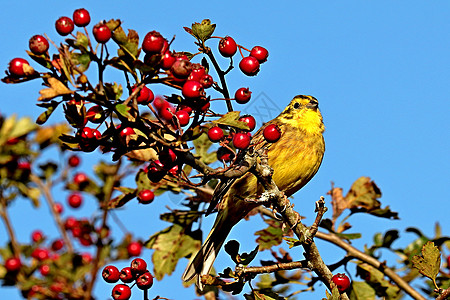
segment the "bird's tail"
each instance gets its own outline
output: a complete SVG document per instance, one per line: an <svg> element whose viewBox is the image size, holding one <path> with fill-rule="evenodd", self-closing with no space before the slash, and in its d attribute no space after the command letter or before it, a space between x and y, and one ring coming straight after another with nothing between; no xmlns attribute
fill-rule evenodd
<svg viewBox="0 0 450 300"><path fill-rule="evenodd" d="M201 276L209 273L218 254L225 240L235 223L226 219L222 210L218 216L212 229L199 251L189 263L182 277L183 281L189 281L196 277L196 284L199 289L203 290L204 286L201 282Z"/></svg>

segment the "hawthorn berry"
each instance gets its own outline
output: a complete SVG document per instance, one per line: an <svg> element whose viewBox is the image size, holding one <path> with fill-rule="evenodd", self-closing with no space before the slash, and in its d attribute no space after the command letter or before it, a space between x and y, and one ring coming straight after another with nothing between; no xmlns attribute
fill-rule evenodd
<svg viewBox="0 0 450 300"><path fill-rule="evenodd" d="M139 289L143 290L147 290L151 288L153 284L153 276L149 273L151 272L145 272L145 273L139 276L136 280L136 284Z"/></svg>
<svg viewBox="0 0 450 300"><path fill-rule="evenodd" d="M68 163L70 167L77 167L80 163L80 157L76 155L71 155L68 160Z"/></svg>
<svg viewBox="0 0 450 300"><path fill-rule="evenodd" d="M68 203L72 208L76 208L80 207L83 201L83 200L82 196L78 193L72 193L68 198Z"/></svg>
<svg viewBox="0 0 450 300"><path fill-rule="evenodd" d="M45 260L49 258L49 252L47 249L43 248L35 248L31 254L31 257L39 261L41 261Z"/></svg>
<svg viewBox="0 0 450 300"><path fill-rule="evenodd" d="M333 283L336 284L337 288L338 288L339 292L343 292L349 288L350 286L350 281L346 274L342 273L337 273L339 274L335 274L332 278Z"/></svg>
<svg viewBox="0 0 450 300"><path fill-rule="evenodd" d="M150 165L146 168L147 176L152 182L158 182L165 176L166 172L164 169L164 165L158 160L153 160L155 161L151 161Z"/></svg>
<svg viewBox="0 0 450 300"><path fill-rule="evenodd" d="M158 111L159 111L166 105L167 101L163 98L161 96L157 96L154 101L153 104L154 108Z"/></svg>
<svg viewBox="0 0 450 300"><path fill-rule="evenodd" d="M234 153L229 149L225 147L221 147L217 150L216 154L219 161L230 162L234 157Z"/></svg>
<svg viewBox="0 0 450 300"><path fill-rule="evenodd" d="M201 78L205 75L206 75L206 71L204 67L200 65L194 64L193 67L193 69L189 75L187 80L200 81Z"/></svg>
<svg viewBox="0 0 450 300"><path fill-rule="evenodd" d="M64 245L64 241L62 239L58 239L54 241L53 241L51 245L51 249L54 251L58 251L62 249Z"/></svg>
<svg viewBox="0 0 450 300"><path fill-rule="evenodd" d="M135 134L135 132L133 128L131 127L127 127L121 130L119 135L123 138L125 138L125 137L130 135Z"/></svg>
<svg viewBox="0 0 450 300"><path fill-rule="evenodd" d="M6 260L4 266L8 272L17 272L21 267L22 266L20 258L15 257L11 257L7 259Z"/></svg>
<svg viewBox="0 0 450 300"><path fill-rule="evenodd" d="M182 94L185 98L192 99L198 98L204 95L204 91L203 87L200 83L200 82L192 80L189 80L184 83L182 90Z"/></svg>
<svg viewBox="0 0 450 300"><path fill-rule="evenodd" d="M145 189L144 189L139 192L138 197L139 202L143 204L148 204L152 202L153 202L154 198L154 194L151 190Z"/></svg>
<svg viewBox="0 0 450 300"><path fill-rule="evenodd" d="M188 60L183 60L185 59L181 60L176 60L173 64L170 70L171 73L175 79L187 79L192 70L192 63Z"/></svg>
<svg viewBox="0 0 450 300"><path fill-rule="evenodd" d="M93 28L93 34L96 41L103 44L107 42L108 42L112 35L111 31L107 25L103 23L98 23L100 24L96 24Z"/></svg>
<svg viewBox="0 0 450 300"><path fill-rule="evenodd" d="M236 133L233 137L233 145L238 149L245 149L249 146L250 142L250 137L248 134L244 133Z"/></svg>
<svg viewBox="0 0 450 300"><path fill-rule="evenodd" d="M114 283L118 281L120 276L120 273L117 267L112 265L107 265L109 266L105 266L102 272L102 278L108 283Z"/></svg>
<svg viewBox="0 0 450 300"><path fill-rule="evenodd" d="M145 53L149 53L153 54L157 53L161 53L164 47L166 42L164 38L159 32L155 31L150 31L152 32L147 33L142 43L142 49Z"/></svg>
<svg viewBox="0 0 450 300"><path fill-rule="evenodd" d="M81 9L76 9L73 14L73 21L75 25L79 27L83 27L87 26L90 22L91 19L90 16L89 12L85 9L83 8L79 8Z"/></svg>
<svg viewBox="0 0 450 300"><path fill-rule="evenodd" d="M112 290L112 298L115 300L125 300L130 299L131 295L131 290L129 286L124 284L117 284Z"/></svg>
<svg viewBox="0 0 450 300"><path fill-rule="evenodd" d="M55 24L55 27L58 33L62 36L66 36L71 33L74 29L74 24L72 20L68 17L63 16L58 19Z"/></svg>
<svg viewBox="0 0 450 300"><path fill-rule="evenodd" d="M251 51L249 55L257 59L260 64L266 62L269 54L267 50L263 47L259 46L254 46Z"/></svg>
<svg viewBox="0 0 450 300"><path fill-rule="evenodd" d="M159 155L159 159L162 165L166 167L167 168L173 165L176 161L177 157L175 153L172 149L168 148L164 148L158 155Z"/></svg>
<svg viewBox="0 0 450 300"><path fill-rule="evenodd" d="M185 110L180 110L176 112L176 116L180 125L181 126L185 126L189 124L190 116L189 118L189 113Z"/></svg>
<svg viewBox="0 0 450 300"><path fill-rule="evenodd" d="M81 138L87 141L90 140L95 140L100 138L101 136L100 132L96 129L93 129L89 127L83 127L81 131Z"/></svg>
<svg viewBox="0 0 450 300"><path fill-rule="evenodd" d="M239 66L240 69L245 75L250 76L255 76L259 71L260 64L258 60L254 57L253 56L249 56L244 58L240 61Z"/></svg>
<svg viewBox="0 0 450 300"><path fill-rule="evenodd" d="M73 180L75 184L80 185L88 182L88 177L85 173L81 172L79 172L75 174Z"/></svg>
<svg viewBox="0 0 450 300"><path fill-rule="evenodd" d="M141 258L134 258L130 265L132 273L136 276L136 275L145 273L147 269L147 263Z"/></svg>
<svg viewBox="0 0 450 300"><path fill-rule="evenodd" d="M137 103L143 105L147 105L153 101L154 99L154 93L148 87L144 86L143 87L140 91L136 99ZM137 87L134 87L132 90L134 91Z"/></svg>
<svg viewBox="0 0 450 300"><path fill-rule="evenodd" d="M164 53L161 60L161 68L164 70L169 70L172 66L175 63L176 59L172 54L170 51L168 51Z"/></svg>
<svg viewBox="0 0 450 300"><path fill-rule="evenodd" d="M55 209L56 213L60 214L62 213L64 209L62 204L58 202L55 202L53 208L54 206L54 211Z"/></svg>
<svg viewBox="0 0 450 300"><path fill-rule="evenodd" d="M91 263L92 259L92 255L89 253L82 253L81 255L83 264L86 265L90 263Z"/></svg>
<svg viewBox="0 0 450 300"><path fill-rule="evenodd" d="M40 55L43 54L47 52L49 48L49 43L45 37L41 35L35 35L29 39L29 48L32 53L36 55Z"/></svg>
<svg viewBox="0 0 450 300"><path fill-rule="evenodd" d="M95 106L90 107L86 113L86 116L87 120L93 123L99 123L103 122L105 114L103 109L102 106L98 105L93 105Z"/></svg>
<svg viewBox="0 0 450 300"><path fill-rule="evenodd" d="M211 75L207 74L205 74L199 81L202 86L206 89L211 87L213 85L214 81Z"/></svg>
<svg viewBox="0 0 450 300"><path fill-rule="evenodd" d="M79 227L79 223L77 219L73 217L70 216L65 220L64 227L67 230L71 230L77 227Z"/></svg>
<svg viewBox="0 0 450 300"><path fill-rule="evenodd" d="M50 272L50 266L48 264L44 264L39 267L39 272L40 272L42 276L47 276Z"/></svg>
<svg viewBox="0 0 450 300"><path fill-rule="evenodd" d="M237 45L233 38L227 36L223 38L222 38L219 43L218 49L221 55L225 57L232 57L237 51Z"/></svg>
<svg viewBox="0 0 450 300"><path fill-rule="evenodd" d="M175 109L170 103L166 102L165 103L159 112L160 117L167 121L170 121L172 118L175 112Z"/></svg>
<svg viewBox="0 0 450 300"><path fill-rule="evenodd" d="M254 117L250 115L245 115L241 117L240 116L239 121L245 122L248 125L249 129L249 131L253 131L254 130L256 126L256 122Z"/></svg>
<svg viewBox="0 0 450 300"><path fill-rule="evenodd" d="M207 134L209 139L213 142L218 142L223 139L224 135L223 129L217 126L214 126L209 129Z"/></svg>
<svg viewBox="0 0 450 300"><path fill-rule="evenodd" d="M44 239L44 235L43 235L42 231L38 230L34 230L31 235L31 237L32 241L36 243L40 242Z"/></svg>
<svg viewBox="0 0 450 300"><path fill-rule="evenodd" d="M119 277L122 282L127 283L131 283L135 278L132 272L131 267L124 267L120 272L120 273Z"/></svg>
<svg viewBox="0 0 450 300"><path fill-rule="evenodd" d="M131 256L138 256L140 255L142 250L142 246L140 242L136 241L131 241L127 247L127 251L130 257Z"/></svg>
<svg viewBox="0 0 450 300"><path fill-rule="evenodd" d="M9 68L8 68L11 75L17 77L22 77L28 74L31 74L33 69L32 68L29 64L28 61L22 58L15 58L11 60L9 64Z"/></svg>
<svg viewBox="0 0 450 300"><path fill-rule="evenodd" d="M281 131L279 127L275 124L270 124L265 127L263 131L263 135L266 141L270 143L274 143L274 142L278 141L281 136Z"/></svg>
<svg viewBox="0 0 450 300"><path fill-rule="evenodd" d="M251 98L251 96L252 92L248 89L250 88L242 88L244 87L240 88L235 92L235 98L236 102L240 104L244 104L248 102Z"/></svg>

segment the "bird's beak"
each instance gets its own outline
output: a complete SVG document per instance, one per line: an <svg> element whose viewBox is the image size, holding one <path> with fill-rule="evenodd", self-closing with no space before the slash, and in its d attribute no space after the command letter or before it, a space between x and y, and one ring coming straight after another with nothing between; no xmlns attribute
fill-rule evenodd
<svg viewBox="0 0 450 300"><path fill-rule="evenodd" d="M315 101L311 101L305 106L308 108L313 109L317 109L318 107L318 103Z"/></svg>

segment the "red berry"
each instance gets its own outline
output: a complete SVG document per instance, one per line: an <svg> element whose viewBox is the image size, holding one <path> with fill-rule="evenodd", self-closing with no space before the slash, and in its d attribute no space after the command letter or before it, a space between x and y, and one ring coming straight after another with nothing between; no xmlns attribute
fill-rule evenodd
<svg viewBox="0 0 450 300"><path fill-rule="evenodd" d="M30 51L34 54L39 55L43 54L47 52L49 48L49 43L46 38L41 35L35 35L29 39L29 47Z"/></svg>
<svg viewBox="0 0 450 300"><path fill-rule="evenodd" d="M73 179L74 183L79 185L88 182L88 178L86 174L82 172L79 172L75 174Z"/></svg>
<svg viewBox="0 0 450 300"><path fill-rule="evenodd" d="M182 90L182 93L185 98L193 99L198 98L204 95L204 91L203 87L200 83L200 82L192 80L189 80L184 83Z"/></svg>
<svg viewBox="0 0 450 300"><path fill-rule="evenodd" d="M90 22L91 19L90 16L89 12L85 9L83 8L79 8L81 9L76 9L73 14L73 21L75 25L79 27L83 27L87 26Z"/></svg>
<svg viewBox="0 0 450 300"><path fill-rule="evenodd" d="M136 275L145 273L147 269L147 263L141 258L135 258L131 263L130 265L132 273L136 276Z"/></svg>
<svg viewBox="0 0 450 300"><path fill-rule="evenodd" d="M124 284L117 284L112 290L112 298L115 300L125 300L130 299L131 295L131 290L129 286Z"/></svg>
<svg viewBox="0 0 450 300"><path fill-rule="evenodd" d="M177 79L187 79L190 74L192 70L192 64L190 61L186 60L176 60L173 64L170 70L172 75Z"/></svg>
<svg viewBox="0 0 450 300"><path fill-rule="evenodd" d="M207 112L210 107L210 103L208 100L201 108L200 106L200 111L205 112Z"/></svg>
<svg viewBox="0 0 450 300"><path fill-rule="evenodd" d="M49 258L49 253L47 249L41 248L37 248L31 253L31 257L39 261L41 261L45 260Z"/></svg>
<svg viewBox="0 0 450 300"><path fill-rule="evenodd" d="M192 111L193 111L191 107L189 106L184 105L180 105L179 108L182 110L187 112L189 116L190 114L191 116Z"/></svg>
<svg viewBox="0 0 450 300"><path fill-rule="evenodd" d="M74 29L74 24L72 20L68 17L63 16L58 19L55 24L55 27L57 31L60 35L65 36L71 33Z"/></svg>
<svg viewBox="0 0 450 300"><path fill-rule="evenodd" d="M237 49L237 45L233 38L226 36L220 40L218 49L219 49L220 54L225 57L231 57L236 53Z"/></svg>
<svg viewBox="0 0 450 300"><path fill-rule="evenodd" d="M176 59L169 50L167 53L166 51L162 57L161 64L161 68L165 70L169 70L172 66L176 60Z"/></svg>
<svg viewBox="0 0 450 300"><path fill-rule="evenodd" d="M269 56L267 49L263 48L265 47L258 46L254 46L256 47L253 47L250 53L250 55L258 60L260 64L265 62L266 60L267 62L268 54Z"/></svg>
<svg viewBox="0 0 450 300"><path fill-rule="evenodd" d="M350 286L350 281L348 277L343 273L337 273L339 274L335 274L332 278L333 283L336 284L337 288L338 288L339 292L343 292L349 288Z"/></svg>
<svg viewBox="0 0 450 300"><path fill-rule="evenodd" d="M95 40L99 43L104 43L108 42L112 35L111 31L107 25L102 23L98 23L100 24L96 24L93 28L93 33Z"/></svg>
<svg viewBox="0 0 450 300"><path fill-rule="evenodd" d="M240 69L245 75L250 76L255 76L259 71L260 64L258 60L254 57L253 56L249 56L244 58L240 61L239 66Z"/></svg>
<svg viewBox="0 0 450 300"><path fill-rule="evenodd" d="M114 283L118 281L120 276L120 273L117 267L112 265L107 265L109 266L105 266L102 272L102 276L105 281L109 283Z"/></svg>
<svg viewBox="0 0 450 300"><path fill-rule="evenodd" d="M241 117L240 116L239 121L246 122L249 127L249 131L253 131L256 126L256 122L254 117L250 115L246 115Z"/></svg>
<svg viewBox="0 0 450 300"><path fill-rule="evenodd" d="M234 157L234 153L229 149L225 147L220 147L217 151L217 159L220 161L228 162L232 160Z"/></svg>
<svg viewBox="0 0 450 300"><path fill-rule="evenodd" d="M211 75L207 74L205 74L199 81L200 83L205 89L211 87L213 85L214 81Z"/></svg>
<svg viewBox="0 0 450 300"><path fill-rule="evenodd" d="M122 138L126 138L125 137L130 135L135 134L135 133L134 129L130 127L127 127L123 129L120 131L120 135Z"/></svg>
<svg viewBox="0 0 450 300"><path fill-rule="evenodd" d="M185 126L189 124L190 117L188 112L184 110L180 110L175 113L177 114L175 114L178 119L180 126Z"/></svg>
<svg viewBox="0 0 450 300"><path fill-rule="evenodd" d="M47 276L50 272L50 266L48 264L44 264L40 266L39 271L40 272L42 276Z"/></svg>
<svg viewBox="0 0 450 300"><path fill-rule="evenodd" d="M172 118L175 112L175 109L170 103L166 102L163 106L159 112L160 117L167 121L170 121Z"/></svg>
<svg viewBox="0 0 450 300"><path fill-rule="evenodd" d="M68 217L65 221L64 226L66 230L71 230L77 227L79 227L79 223L77 219L73 217Z"/></svg>
<svg viewBox="0 0 450 300"><path fill-rule="evenodd" d="M8 272L15 272L19 270L20 269L22 265L20 259L15 257L11 257L11 258L6 259L4 266Z"/></svg>
<svg viewBox="0 0 450 300"><path fill-rule="evenodd" d="M154 100L154 94L151 89L147 88L149 87L144 86L139 93L138 97L136 99L138 104L144 105L148 105L150 103ZM133 90L134 91L135 87Z"/></svg>
<svg viewBox="0 0 450 300"><path fill-rule="evenodd" d="M272 143L278 141L281 136L281 131L279 127L275 124L271 124L267 126L266 126L263 131L263 135L267 142Z"/></svg>
<svg viewBox="0 0 450 300"><path fill-rule="evenodd" d="M44 235L43 235L42 231L38 230L34 230L31 235L32 241L36 243L40 242L44 239Z"/></svg>
<svg viewBox="0 0 450 300"><path fill-rule="evenodd" d="M153 284L153 276L149 273L151 272L145 272L145 273L139 276L136 280L136 284L139 289L143 290L147 290L151 288Z"/></svg>
<svg viewBox="0 0 450 300"><path fill-rule="evenodd" d="M189 75L187 80L200 81L200 80L206 73L206 71L204 67L200 65L196 64L194 64L193 67L193 69Z"/></svg>
<svg viewBox="0 0 450 300"><path fill-rule="evenodd" d="M58 202L55 202L54 205L54 210L59 214L61 214L62 213L64 209L62 204Z"/></svg>
<svg viewBox="0 0 450 300"><path fill-rule="evenodd" d="M82 196L78 193L72 193L68 198L68 203L72 208L76 208L80 207L83 201L83 200Z"/></svg>
<svg viewBox="0 0 450 300"><path fill-rule="evenodd" d="M92 259L92 255L89 253L85 253L81 254L83 264L85 265L89 265L87 264L91 263Z"/></svg>
<svg viewBox="0 0 450 300"><path fill-rule="evenodd" d="M178 165L176 165L172 167L169 171L169 173L173 175L174 176L176 176L178 173L178 169L179 171Z"/></svg>
<svg viewBox="0 0 450 300"><path fill-rule="evenodd" d="M161 53L164 47L166 42L164 38L160 33L155 31L150 31L152 32L147 33L142 43L142 48L145 53L153 53L151 54L157 53Z"/></svg>
<svg viewBox="0 0 450 300"><path fill-rule="evenodd" d="M98 105L93 105L95 106L90 107L86 113L86 116L87 120L93 123L99 123L103 122L105 114L104 113L102 106Z"/></svg>
<svg viewBox="0 0 450 300"><path fill-rule="evenodd" d="M58 239L54 241L53 242L51 246L51 249L54 251L58 251L62 249L64 245L64 241L62 239Z"/></svg>
<svg viewBox="0 0 450 300"><path fill-rule="evenodd" d="M163 98L161 96L157 96L154 101L153 104L154 108L159 111L166 105L167 101Z"/></svg>
<svg viewBox="0 0 450 300"><path fill-rule="evenodd" d="M15 58L10 61L9 66L9 72L10 72L12 76L21 77L31 73L30 68L32 71L32 67L29 65L28 61L22 58Z"/></svg>
<svg viewBox="0 0 450 300"><path fill-rule="evenodd" d="M85 140L93 140L98 139L101 135L98 131L98 130L90 128L91 127L83 127L81 131L81 138Z"/></svg>
<svg viewBox="0 0 450 300"><path fill-rule="evenodd" d="M244 133L236 133L233 137L233 145L238 149L245 149L249 146L250 142L250 137L248 134Z"/></svg>
<svg viewBox="0 0 450 300"><path fill-rule="evenodd" d="M223 130L219 127L218 126L214 126L209 129L207 134L209 139L213 142L218 142L223 139L224 135L224 134Z"/></svg>
<svg viewBox="0 0 450 300"><path fill-rule="evenodd" d="M131 270L131 267L124 267L120 272L120 273L119 277L121 281L125 283L129 283L133 281L135 278Z"/></svg>
<svg viewBox="0 0 450 300"><path fill-rule="evenodd" d="M172 149L166 148L165 148L159 153L158 153L161 164L167 168L168 167L172 166L176 161L177 157L175 153Z"/></svg>
<svg viewBox="0 0 450 300"><path fill-rule="evenodd" d="M68 163L70 167L76 167L80 164L80 160L79 156L75 155L71 155L68 160Z"/></svg>
<svg viewBox="0 0 450 300"><path fill-rule="evenodd" d="M140 242L134 241L135 242L130 242L130 243L127 247L127 249L129 256L139 256L141 254L142 246Z"/></svg>
<svg viewBox="0 0 450 300"><path fill-rule="evenodd" d="M236 102L240 104L244 104L248 102L251 98L251 94L252 92L248 89L250 88L239 88L235 93L235 98Z"/></svg>
<svg viewBox="0 0 450 300"><path fill-rule="evenodd" d="M153 202L154 198L154 193L150 190L146 189L139 191L138 198L139 202L143 204L148 204L152 202Z"/></svg>

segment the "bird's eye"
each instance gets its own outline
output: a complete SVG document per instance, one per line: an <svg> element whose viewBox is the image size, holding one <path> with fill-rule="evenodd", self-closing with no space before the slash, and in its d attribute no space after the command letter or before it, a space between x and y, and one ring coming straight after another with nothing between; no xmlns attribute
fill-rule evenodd
<svg viewBox="0 0 450 300"><path fill-rule="evenodd" d="M294 102L294 108L297 109L300 107L300 103L296 102L295 104Z"/></svg>

